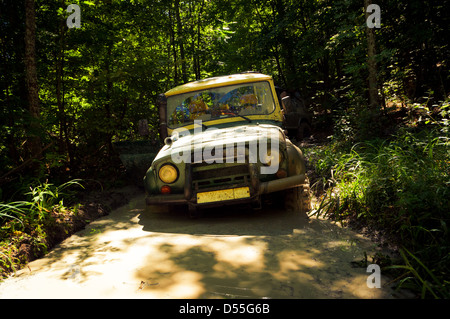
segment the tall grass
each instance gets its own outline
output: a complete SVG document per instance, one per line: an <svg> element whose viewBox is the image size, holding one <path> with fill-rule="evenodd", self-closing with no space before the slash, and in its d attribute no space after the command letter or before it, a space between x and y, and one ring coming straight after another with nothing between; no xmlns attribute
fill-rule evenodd
<svg viewBox="0 0 450 319"><path fill-rule="evenodd" d="M4 222L10 219L17 220L22 226L24 221L40 221L46 218L53 208L64 207L64 199L71 197L71 193L66 190L71 186L77 185L83 187L80 183L81 180L75 179L58 186L56 186L47 182L38 184L34 186L30 186L30 191L24 194L27 200L4 203L0 203L0 222Z"/></svg>
<svg viewBox="0 0 450 319"><path fill-rule="evenodd" d="M65 211L66 209L64 201L70 199L73 195L73 186L84 187L80 184L81 180L76 179L57 186L47 182L43 183L39 182L29 187L29 191L23 194L23 201L0 202L0 279L2 274L20 267L20 264L27 261L17 254L18 247L23 241L31 246L35 254L47 251L47 236L46 229L52 222L52 213Z"/></svg>
<svg viewBox="0 0 450 319"><path fill-rule="evenodd" d="M405 263L404 270L408 270L415 277L423 296L442 297L449 295L450 283L447 279L450 275L450 237L448 227L450 220L450 141L447 132L434 129L413 132L405 129L399 132L389 140L376 139L357 143L349 148L336 142L314 154L316 171L322 176L323 183L330 186L315 212L342 220L353 218L386 231L397 239L404 250L412 253L404 253ZM439 286L439 289L432 289L429 283L433 283L434 287Z"/></svg>
<svg viewBox="0 0 450 319"><path fill-rule="evenodd" d="M427 294L431 294L432 298L438 299L443 298L448 299L450 296L450 292L448 288L448 281L443 278L438 278L433 271L428 268L421 260L405 248L402 248L400 253L404 261L404 265L394 265L386 267L385 269L398 269L405 270L399 283L398 287L410 288L415 289L419 288L421 297L425 298Z"/></svg>

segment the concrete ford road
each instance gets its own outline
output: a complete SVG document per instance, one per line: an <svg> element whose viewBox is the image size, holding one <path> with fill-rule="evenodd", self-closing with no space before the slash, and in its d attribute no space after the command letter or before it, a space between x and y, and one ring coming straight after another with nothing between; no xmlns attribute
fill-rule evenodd
<svg viewBox="0 0 450 319"><path fill-rule="evenodd" d="M157 155L144 177L144 186L147 194L146 201L148 205L187 205L191 216L197 216L198 209L216 206L239 204L249 204L255 207L260 207L262 195L283 191L284 204L286 209L304 213L310 209L309 182L305 174L306 170L302 151L288 139L281 128L283 121L283 112L278 100L272 78L261 73L243 73L233 75L210 78L181 85L159 96L160 136L165 139L165 145Z"/></svg>

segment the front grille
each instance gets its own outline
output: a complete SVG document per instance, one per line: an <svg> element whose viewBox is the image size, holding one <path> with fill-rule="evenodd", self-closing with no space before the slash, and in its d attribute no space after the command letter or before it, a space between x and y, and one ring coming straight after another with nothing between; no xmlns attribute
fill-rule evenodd
<svg viewBox="0 0 450 319"><path fill-rule="evenodd" d="M246 165L233 165L233 166L208 169L208 164L198 165L193 165L193 180L200 180L209 179L213 177L216 178L228 177L232 175L244 175L249 173L248 166Z"/></svg>

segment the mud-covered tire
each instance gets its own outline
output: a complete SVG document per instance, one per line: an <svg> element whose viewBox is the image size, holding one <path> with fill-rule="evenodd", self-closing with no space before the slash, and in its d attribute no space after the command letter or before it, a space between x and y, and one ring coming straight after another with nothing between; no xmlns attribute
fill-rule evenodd
<svg viewBox="0 0 450 319"><path fill-rule="evenodd" d="M284 206L287 211L296 212L296 213L305 214L311 210L311 199L309 186L309 182L294 188L289 189L285 191L284 202Z"/></svg>

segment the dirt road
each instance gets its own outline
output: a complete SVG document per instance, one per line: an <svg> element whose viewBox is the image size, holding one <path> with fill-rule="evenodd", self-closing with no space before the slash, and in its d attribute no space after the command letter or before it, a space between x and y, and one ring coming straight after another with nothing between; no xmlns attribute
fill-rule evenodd
<svg viewBox="0 0 450 319"><path fill-rule="evenodd" d="M0 298L394 298L399 297L388 287L368 288L367 279L370 274L363 268L352 268L351 261L362 259L365 251L369 255L375 251L375 244L366 238L326 220L301 218L292 213L280 211L275 208L265 208L256 214L236 209L218 209L206 212L204 217L196 220L188 219L183 212L155 213L145 207L143 194L136 194L129 204L113 211L107 216L93 222L84 229L64 241L43 258L30 263L27 267L0 284ZM388 281L382 276L381 284Z"/></svg>

